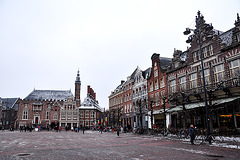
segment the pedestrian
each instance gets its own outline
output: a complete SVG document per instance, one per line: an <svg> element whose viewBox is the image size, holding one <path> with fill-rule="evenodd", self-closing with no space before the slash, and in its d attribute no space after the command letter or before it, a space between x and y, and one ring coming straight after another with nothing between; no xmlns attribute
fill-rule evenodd
<svg viewBox="0 0 240 160"><path fill-rule="evenodd" d="M195 130L193 125L190 125L189 132L190 136L190 140L191 144L194 144L195 134Z"/></svg>
<svg viewBox="0 0 240 160"><path fill-rule="evenodd" d="M101 124L100 129L101 134L102 134L103 126Z"/></svg>
<svg viewBox="0 0 240 160"><path fill-rule="evenodd" d="M84 134L85 129L84 125L82 129L83 133Z"/></svg>
<svg viewBox="0 0 240 160"><path fill-rule="evenodd" d="M121 127L117 126L117 136L119 136L120 128Z"/></svg>
<svg viewBox="0 0 240 160"><path fill-rule="evenodd" d="M59 126L59 132L61 132L61 126Z"/></svg>

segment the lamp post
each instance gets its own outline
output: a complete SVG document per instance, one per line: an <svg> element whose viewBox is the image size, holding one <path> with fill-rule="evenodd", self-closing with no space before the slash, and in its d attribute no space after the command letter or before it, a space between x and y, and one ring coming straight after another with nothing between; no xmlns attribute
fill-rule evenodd
<svg viewBox="0 0 240 160"><path fill-rule="evenodd" d="M192 30L196 35L197 35L199 48L200 57L202 70L203 83L204 95L205 106L206 116L206 120L208 133L207 136L210 145L212 139L211 139L210 122L208 109L207 96L206 86L205 82L204 67L202 53L202 49L201 38L200 40L201 33L203 33L200 27L200 26L199 22L201 17L200 12L199 10L198 12L198 16L196 16L196 28L195 30L188 28L185 29L187 30L183 32L185 36L191 33ZM211 30L213 29L212 25L207 24L205 28L205 30ZM186 42L189 43L192 41L192 37L190 36Z"/></svg>
<svg viewBox="0 0 240 160"><path fill-rule="evenodd" d="M151 99L150 102L151 111L150 109L151 113L151 116L150 114L151 118L151 135L153 135L153 106L155 102Z"/></svg>
<svg viewBox="0 0 240 160"><path fill-rule="evenodd" d="M166 103L168 103L168 99L166 102L167 97L164 97L162 98L163 102L164 116L164 135L166 135L166 127L167 129L166 124Z"/></svg>

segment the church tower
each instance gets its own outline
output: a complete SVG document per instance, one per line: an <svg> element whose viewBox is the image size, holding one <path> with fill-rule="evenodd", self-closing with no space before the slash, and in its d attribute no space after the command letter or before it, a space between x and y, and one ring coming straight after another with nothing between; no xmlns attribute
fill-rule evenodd
<svg viewBox="0 0 240 160"><path fill-rule="evenodd" d="M75 99L77 107L80 107L81 103L80 94L81 88L81 84L79 70L78 71L75 83Z"/></svg>

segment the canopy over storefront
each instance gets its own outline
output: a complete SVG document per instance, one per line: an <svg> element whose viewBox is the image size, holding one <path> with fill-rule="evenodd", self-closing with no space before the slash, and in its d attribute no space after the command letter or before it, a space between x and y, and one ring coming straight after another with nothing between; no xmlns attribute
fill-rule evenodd
<svg viewBox="0 0 240 160"><path fill-rule="evenodd" d="M215 106L222 104L227 103L234 101L238 99L240 99L240 97L230 97L232 98L228 98L215 100L212 101L212 105ZM192 109L201 107L205 107L205 103L203 102L199 102L197 103L185 104L185 107L188 111L188 109ZM183 105L179 105L177 106L172 108L167 111L168 113L177 112L183 110ZM209 100L208 103L209 105Z"/></svg>

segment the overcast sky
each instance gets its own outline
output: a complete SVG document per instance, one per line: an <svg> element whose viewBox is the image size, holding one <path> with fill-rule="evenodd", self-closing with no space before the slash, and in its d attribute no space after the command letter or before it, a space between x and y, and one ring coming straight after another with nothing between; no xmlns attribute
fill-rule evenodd
<svg viewBox="0 0 240 160"><path fill-rule="evenodd" d="M82 85L81 98L82 102L86 96L87 88L89 84L97 94L97 99L102 108L108 108L108 97L113 90L135 70L138 65L143 71L151 66L151 57L153 53L158 53L163 57L172 57L174 48L181 50L186 50L187 45L184 41L188 38L182 34L186 27L195 27L194 21L198 10L203 14L207 23L212 23L214 28L222 31L226 31L234 26L234 22L240 12L240 0L232 0L161 0L78 0L74 1L68 0L0 0L0 66L1 70L0 79L0 98L15 97L25 98L33 89L62 90L67 90L71 89L74 95L74 82L79 68Z"/></svg>

